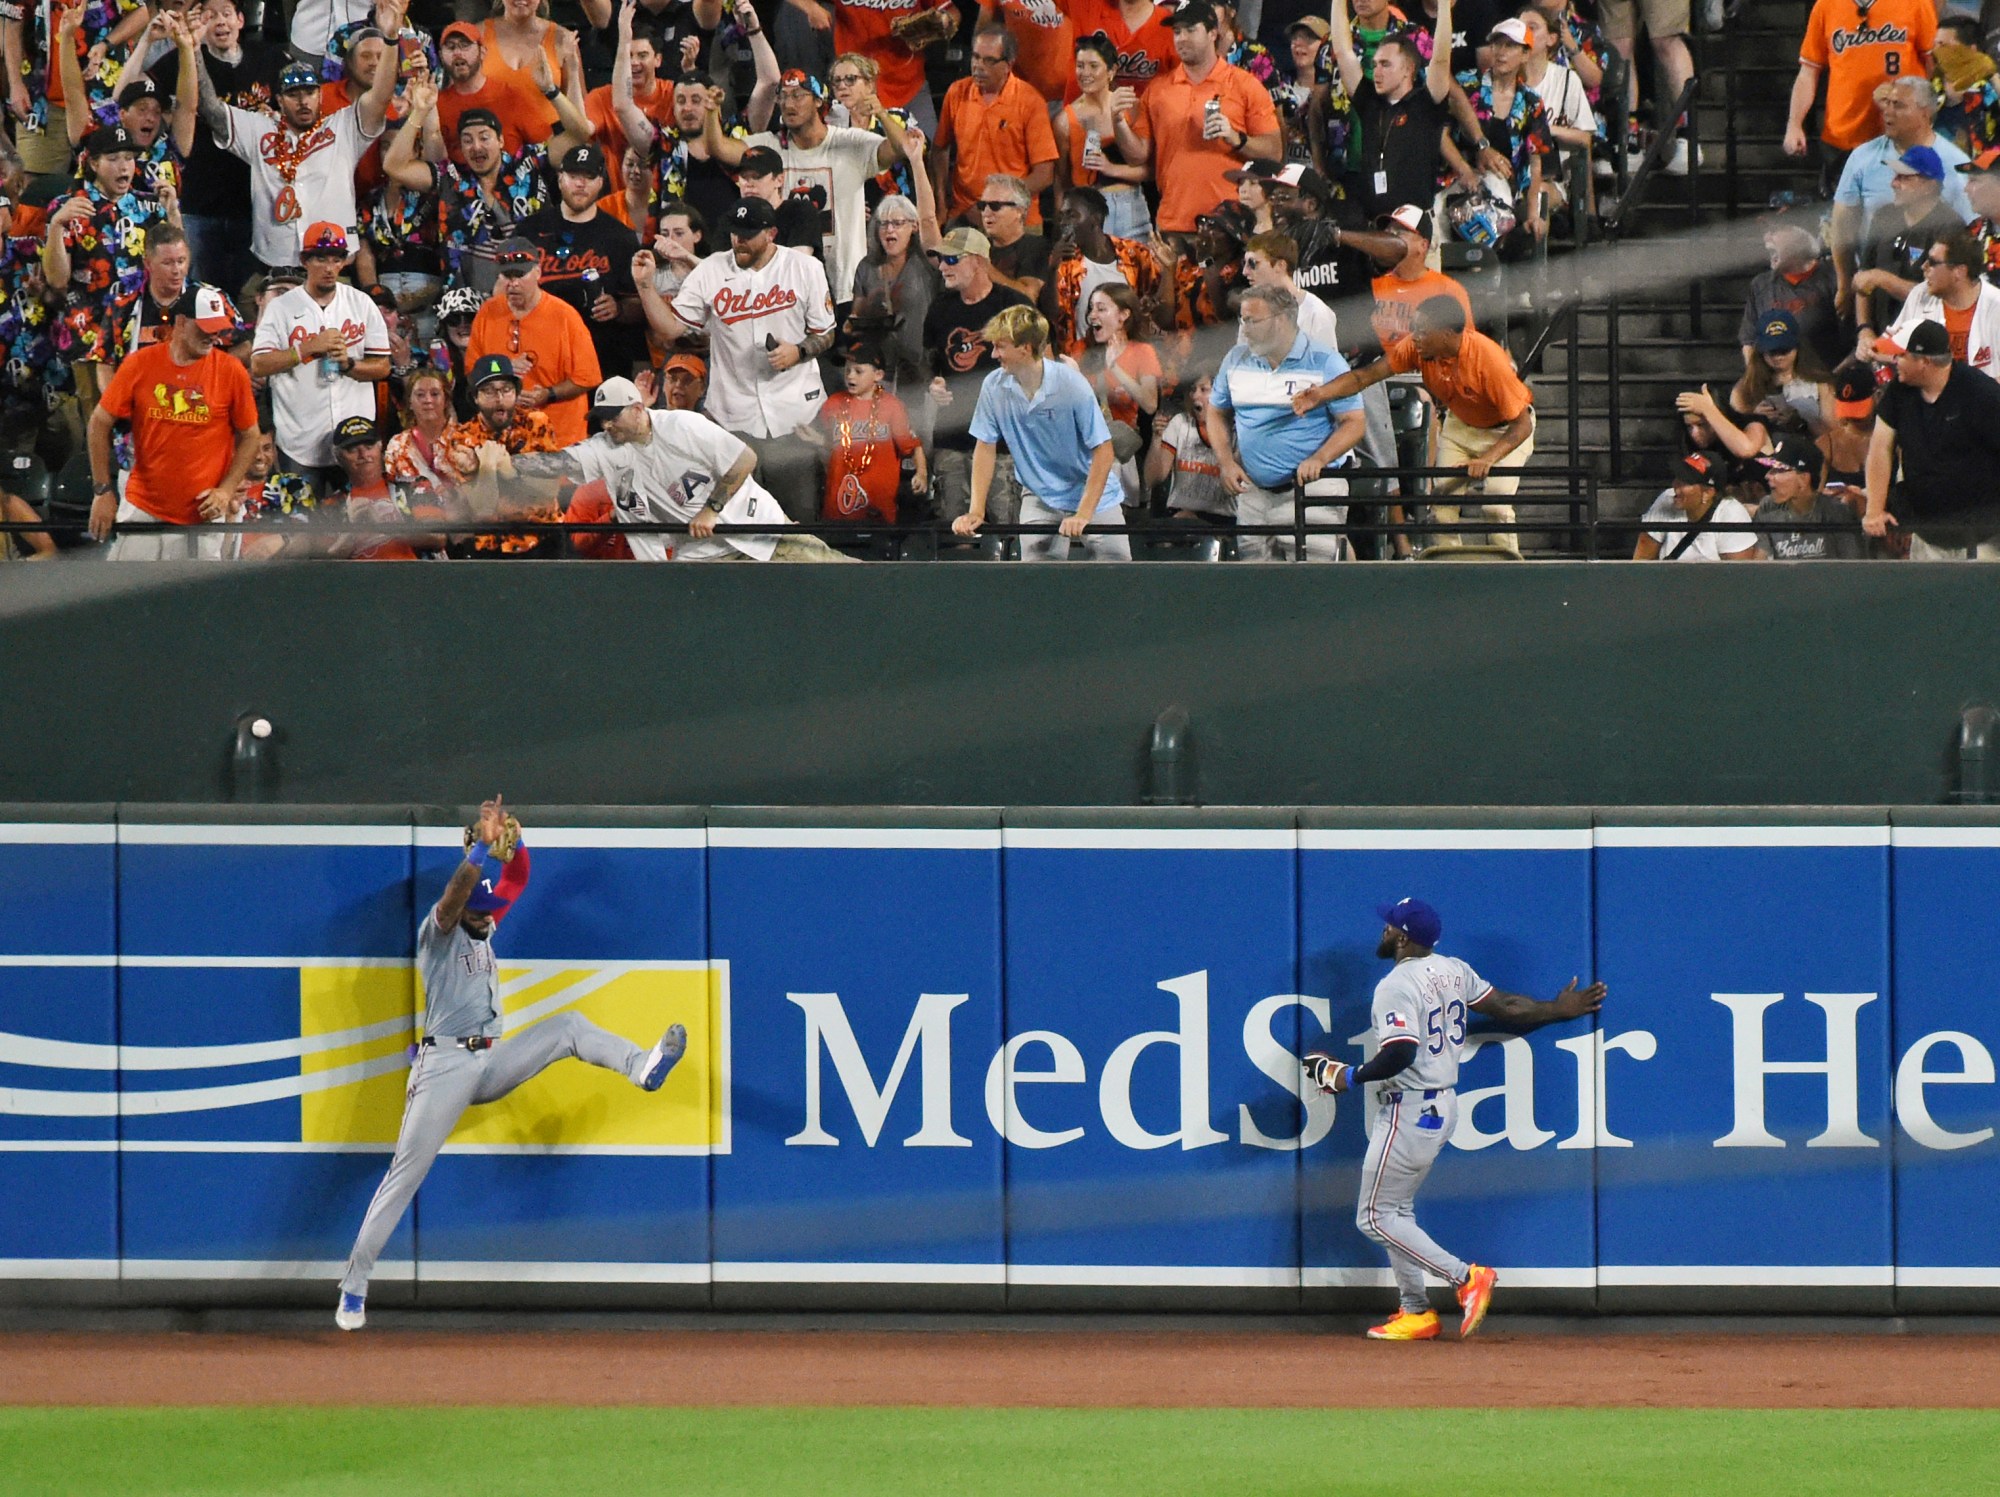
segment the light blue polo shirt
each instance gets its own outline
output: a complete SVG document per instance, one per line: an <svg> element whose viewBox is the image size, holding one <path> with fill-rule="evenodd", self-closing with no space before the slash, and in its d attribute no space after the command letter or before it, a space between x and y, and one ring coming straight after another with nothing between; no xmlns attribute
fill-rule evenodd
<svg viewBox="0 0 2000 1497"><path fill-rule="evenodd" d="M1081 373L1052 359L1044 358L1042 383L1031 400L1016 378L1002 369L992 370L983 382L969 429L975 441L1006 446L1020 486L1054 510L1072 514L1079 508L1095 449L1111 440L1109 429L1094 392Z"/></svg>
<svg viewBox="0 0 2000 1497"><path fill-rule="evenodd" d="M1299 465L1327 441L1342 414L1363 409L1359 395L1331 401L1303 417L1293 414L1290 398L1349 372L1350 366L1338 352L1313 343L1301 332L1282 361L1275 367L1242 343L1229 350L1214 378L1210 402L1215 408L1233 413L1239 459L1252 482L1266 491L1285 493L1292 488Z"/></svg>
<svg viewBox="0 0 2000 1497"><path fill-rule="evenodd" d="M1884 136L1876 136L1855 149L1845 162L1835 193L1835 204L1860 208L1865 218L1893 201L1892 170L1902 151ZM1974 216L1965 191L1965 176L1954 169L1967 160L1966 153L1941 134L1930 143L1945 168L1942 201L1965 222Z"/></svg>

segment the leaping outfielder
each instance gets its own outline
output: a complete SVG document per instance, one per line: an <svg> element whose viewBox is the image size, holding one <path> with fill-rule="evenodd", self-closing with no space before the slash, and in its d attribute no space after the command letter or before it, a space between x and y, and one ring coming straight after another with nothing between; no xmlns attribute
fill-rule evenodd
<svg viewBox="0 0 2000 1497"><path fill-rule="evenodd" d="M364 1326L367 1287L379 1254L466 1108L499 1100L558 1060L569 1056L620 1074L645 1091L657 1091L686 1049L686 1029L676 1022L648 1052L594 1024L571 1009L501 1042L502 1023L491 934L529 882L530 861L518 824L498 797L482 805L478 822L465 833L466 854L435 906L424 914L417 933L417 959L427 991L423 1030L407 1085L406 1106L393 1159L366 1213L342 1279L336 1325L351 1332Z"/></svg>

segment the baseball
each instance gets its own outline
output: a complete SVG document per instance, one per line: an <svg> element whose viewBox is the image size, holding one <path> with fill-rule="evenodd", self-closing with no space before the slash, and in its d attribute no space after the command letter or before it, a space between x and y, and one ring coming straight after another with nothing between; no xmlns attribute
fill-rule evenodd
<svg viewBox="0 0 2000 1497"><path fill-rule="evenodd" d="M251 722L250 729L253 736L259 740L269 738L272 732L272 725L268 719L260 717Z"/></svg>

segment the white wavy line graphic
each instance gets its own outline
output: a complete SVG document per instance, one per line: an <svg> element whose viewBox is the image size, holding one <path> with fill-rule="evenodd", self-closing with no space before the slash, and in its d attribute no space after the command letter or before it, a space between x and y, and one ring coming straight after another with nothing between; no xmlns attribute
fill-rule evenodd
<svg viewBox="0 0 2000 1497"><path fill-rule="evenodd" d="M328 1090L407 1068L406 1054L398 1053L317 1073L221 1086L141 1092L63 1091L0 1088L0 1114L46 1117L154 1116L248 1106Z"/></svg>
<svg viewBox="0 0 2000 1497"><path fill-rule="evenodd" d="M304 1058L414 1030L414 1017L399 1017L345 1030L297 1038L205 1046L123 1046L47 1039L0 1031L0 1063L51 1069L102 1071L164 1071L226 1068ZM623 969L597 970L553 996L505 1018L510 1031L599 988ZM578 969L567 966L536 967L499 985L503 1006L505 998Z"/></svg>

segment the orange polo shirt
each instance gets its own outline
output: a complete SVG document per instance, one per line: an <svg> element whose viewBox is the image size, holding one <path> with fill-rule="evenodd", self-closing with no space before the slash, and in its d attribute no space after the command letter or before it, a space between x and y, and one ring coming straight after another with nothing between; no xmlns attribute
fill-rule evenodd
<svg viewBox="0 0 2000 1497"><path fill-rule="evenodd" d="M1532 406L1532 392L1514 371L1509 355L1493 340L1469 327L1463 332L1460 351L1453 359L1421 360L1414 339L1406 336L1387 349L1387 362L1396 373L1419 371L1426 389L1448 412L1470 427L1483 430L1505 425Z"/></svg>
<svg viewBox="0 0 2000 1497"><path fill-rule="evenodd" d="M1280 124L1268 90L1246 71L1219 60L1200 84L1191 81L1183 65L1158 79L1144 94L1142 104L1153 145L1153 177L1160 186L1160 204L1154 219L1161 231L1191 232L1199 215L1211 212L1222 201L1235 201L1236 189L1224 176L1243 162L1224 140L1205 140L1203 132L1207 100L1217 99L1232 130L1250 136L1278 132Z"/></svg>
<svg viewBox="0 0 2000 1497"><path fill-rule="evenodd" d="M585 394L543 407L551 431L561 446L583 442L589 435L587 421L588 392L602 381L601 368L585 322L575 310L545 290L534 308L517 320L502 293L493 295L474 318L466 359L468 366L489 353L528 360L530 367L522 379L523 390L552 387L566 380L581 386Z"/></svg>
<svg viewBox="0 0 2000 1497"><path fill-rule="evenodd" d="M988 175L1002 174L1025 178L1035 166L1056 161L1058 154L1045 102L1020 76L1012 76L991 101L971 78L960 79L949 88L940 112L937 145L955 149L947 218L964 214L982 196ZM1030 203L1029 224L1038 225L1041 220L1038 201Z"/></svg>
<svg viewBox="0 0 2000 1497"><path fill-rule="evenodd" d="M509 155L518 155L526 144L546 142L554 132L559 117L555 109L536 90L526 74L511 70L497 76L493 70L494 53L489 50L483 82L479 89L466 93L449 86L440 89L437 102L439 125L449 157L454 161L464 163L457 134L461 116L471 109L488 109L501 121L503 148ZM618 168L616 161L609 163L614 173Z"/></svg>

